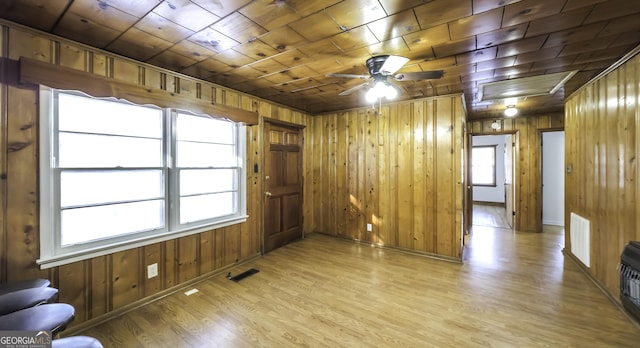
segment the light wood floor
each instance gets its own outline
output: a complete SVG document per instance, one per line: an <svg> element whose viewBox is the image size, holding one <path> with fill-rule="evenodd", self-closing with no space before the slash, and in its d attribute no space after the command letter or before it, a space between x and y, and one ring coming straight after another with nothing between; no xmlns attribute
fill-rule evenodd
<svg viewBox="0 0 640 348"><path fill-rule="evenodd" d="M261 271L235 284L221 274L197 284L198 293L191 296L177 293L82 333L96 337L107 347L492 347L639 347L640 330L601 293L573 263L562 255L562 230L557 228L540 233L515 233L510 230L475 225L468 243L467 261L462 265L354 243L316 234L272 252L255 261L232 270L233 275L253 267Z"/></svg>
<svg viewBox="0 0 640 348"><path fill-rule="evenodd" d="M505 216L505 209L504 205L489 204L477 202L473 202L473 214L472 221L473 225L493 227L500 228L510 228Z"/></svg>

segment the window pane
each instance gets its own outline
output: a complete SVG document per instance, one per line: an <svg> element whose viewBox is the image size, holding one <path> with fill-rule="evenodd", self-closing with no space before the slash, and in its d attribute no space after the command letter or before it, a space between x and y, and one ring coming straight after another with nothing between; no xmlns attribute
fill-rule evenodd
<svg viewBox="0 0 640 348"><path fill-rule="evenodd" d="M158 139L138 138L102 135L67 133L59 133L59 167L65 168L90 168L101 167L105 168L118 167L161 167L163 163L162 158L162 141Z"/></svg>
<svg viewBox="0 0 640 348"><path fill-rule="evenodd" d="M472 150L472 165L481 165L485 164L489 165L493 165L495 161L495 147L474 147Z"/></svg>
<svg viewBox="0 0 640 348"><path fill-rule="evenodd" d="M159 170L138 170L134 171L62 171L61 176L61 187L60 191L62 208L73 206L141 200L145 200L162 198L164 194L163 183L163 172Z"/></svg>
<svg viewBox="0 0 640 348"><path fill-rule="evenodd" d="M61 216L61 246L66 246L141 231L164 228L164 201L159 200L140 202L108 205L74 209L63 210Z"/></svg>
<svg viewBox="0 0 640 348"><path fill-rule="evenodd" d="M491 185L495 184L493 174L493 167L481 166L476 166L472 167L472 171L473 169L472 175L473 183L479 185Z"/></svg>
<svg viewBox="0 0 640 348"><path fill-rule="evenodd" d="M235 205L235 193L231 192L225 192L227 193L222 193L185 197L180 197L180 223L186 223L218 217L232 214L236 212Z"/></svg>
<svg viewBox="0 0 640 348"><path fill-rule="evenodd" d="M236 169L182 169L180 172L180 195L182 196L206 193L212 193L224 191L230 191L235 190L235 183Z"/></svg>
<svg viewBox="0 0 640 348"><path fill-rule="evenodd" d="M123 103L110 100L101 100L82 96L59 93L58 98L59 107L58 118L59 122L58 127L60 131L69 131L85 133L92 133L122 135L145 137L162 138L162 129L163 111L159 109Z"/></svg>
<svg viewBox="0 0 640 348"><path fill-rule="evenodd" d="M234 144L234 124L231 122L219 119L212 118L179 113L177 117L177 141L192 141L230 144Z"/></svg>
<svg viewBox="0 0 640 348"><path fill-rule="evenodd" d="M177 146L177 166L182 168L189 167L234 167L238 165L235 152L235 146L231 145L225 145L205 143L183 142L179 142Z"/></svg>

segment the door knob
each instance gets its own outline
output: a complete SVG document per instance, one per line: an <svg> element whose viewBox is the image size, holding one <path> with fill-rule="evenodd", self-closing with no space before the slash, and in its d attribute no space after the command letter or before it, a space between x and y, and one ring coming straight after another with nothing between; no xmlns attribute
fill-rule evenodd
<svg viewBox="0 0 640 348"><path fill-rule="evenodd" d="M265 192L265 196L269 196L268 197L272 196L271 192Z"/></svg>

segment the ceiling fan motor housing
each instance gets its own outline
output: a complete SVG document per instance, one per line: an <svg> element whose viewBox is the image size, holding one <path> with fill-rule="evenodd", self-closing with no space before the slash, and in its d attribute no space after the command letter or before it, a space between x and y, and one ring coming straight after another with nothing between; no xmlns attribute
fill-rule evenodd
<svg viewBox="0 0 640 348"><path fill-rule="evenodd" d="M369 72L371 76L379 75L388 75L392 73L390 72L381 72L380 70L386 61L388 59L389 55L382 55L380 56L375 56L368 59L367 58L366 64L368 68Z"/></svg>

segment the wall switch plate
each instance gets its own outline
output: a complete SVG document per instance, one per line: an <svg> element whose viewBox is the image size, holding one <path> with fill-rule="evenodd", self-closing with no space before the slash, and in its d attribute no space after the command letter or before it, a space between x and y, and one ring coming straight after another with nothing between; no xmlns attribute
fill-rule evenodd
<svg viewBox="0 0 640 348"><path fill-rule="evenodd" d="M147 273L148 279L158 276L158 264L156 263L152 264L147 266Z"/></svg>
<svg viewBox="0 0 640 348"><path fill-rule="evenodd" d="M372 231L372 224L367 224L367 231L370 232Z"/></svg>

